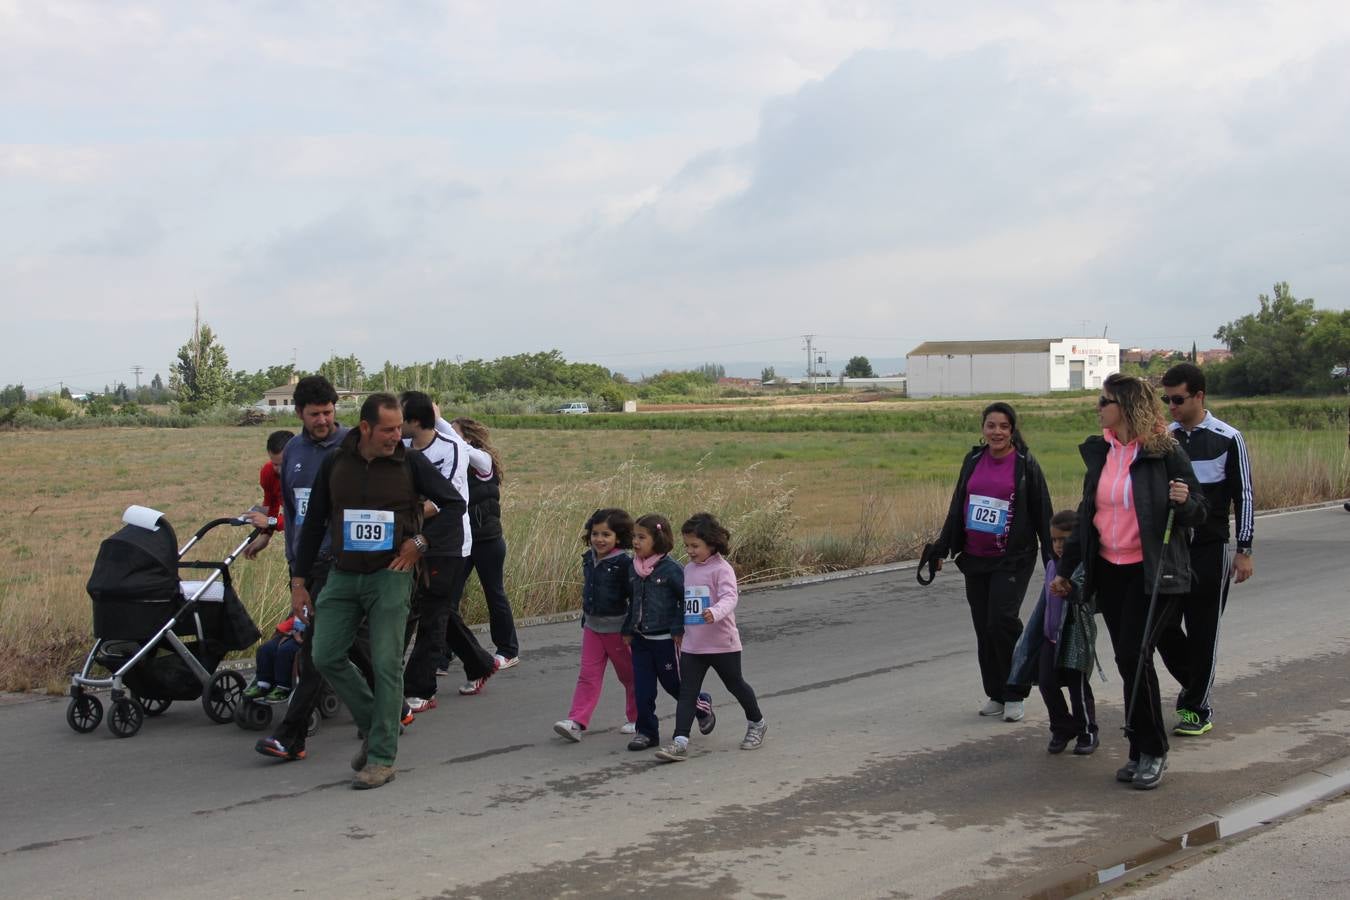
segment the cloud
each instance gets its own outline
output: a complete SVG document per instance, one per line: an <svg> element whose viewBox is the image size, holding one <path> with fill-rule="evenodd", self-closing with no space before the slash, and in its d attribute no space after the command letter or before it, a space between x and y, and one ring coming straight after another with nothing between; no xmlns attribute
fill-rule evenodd
<svg viewBox="0 0 1350 900"><path fill-rule="evenodd" d="M138 256L148 253L160 245L164 237L165 232L157 217L145 209L126 211L116 220L100 231L77 239L65 245L65 250L76 254L100 256Z"/></svg>

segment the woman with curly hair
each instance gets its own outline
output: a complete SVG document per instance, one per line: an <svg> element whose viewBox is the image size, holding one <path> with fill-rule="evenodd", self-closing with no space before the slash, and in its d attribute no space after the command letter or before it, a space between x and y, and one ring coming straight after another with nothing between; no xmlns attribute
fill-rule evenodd
<svg viewBox="0 0 1350 900"><path fill-rule="evenodd" d="M1069 576L1081 562L1084 569L1084 597L1095 597L1110 635L1126 703L1129 761L1115 773L1117 780L1146 791L1159 785L1167 765L1168 725L1164 723L1153 653L1160 628L1175 613L1176 598L1190 590L1189 530L1206 519L1203 494L1187 456L1170 434L1156 393L1143 379L1117 374L1107 377L1097 404L1102 434L1089 437L1079 448L1087 468L1076 527L1067 544L1051 590L1060 597L1070 594ZM1169 506L1176 507L1171 538L1163 545ZM1149 613L1151 591L1156 583L1159 597L1150 622ZM1143 675L1137 693L1132 691L1137 672Z"/></svg>

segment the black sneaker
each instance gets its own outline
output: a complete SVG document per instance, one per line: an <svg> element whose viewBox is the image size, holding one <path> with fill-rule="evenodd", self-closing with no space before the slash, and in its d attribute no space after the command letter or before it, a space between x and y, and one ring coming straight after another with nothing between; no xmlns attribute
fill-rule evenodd
<svg viewBox="0 0 1350 900"><path fill-rule="evenodd" d="M1053 735L1047 746L1047 752L1055 755L1060 754L1067 748L1069 739L1067 736Z"/></svg>
<svg viewBox="0 0 1350 900"><path fill-rule="evenodd" d="M1075 744L1073 751L1074 755L1092 755L1099 745L1099 737L1097 733L1093 732L1086 732L1079 735Z"/></svg>
<svg viewBox="0 0 1350 900"><path fill-rule="evenodd" d="M294 748L289 748L273 737L259 739L255 745L255 750L263 755L287 761L303 760L307 756L304 747Z"/></svg>
<svg viewBox="0 0 1350 900"><path fill-rule="evenodd" d="M710 734L714 730L716 723L716 715L712 706L712 697L710 693L700 692L697 697L696 706L696 714L699 731L704 735Z"/></svg>
<svg viewBox="0 0 1350 900"><path fill-rule="evenodd" d="M636 734L632 740L628 743L627 748L630 751L644 751L656 745L657 741L647 735L641 734Z"/></svg>
<svg viewBox="0 0 1350 900"><path fill-rule="evenodd" d="M1140 790L1150 790L1156 788L1163 778L1163 774L1167 766L1167 758L1165 754L1161 756L1152 756L1142 753L1133 780L1133 786Z"/></svg>
<svg viewBox="0 0 1350 900"><path fill-rule="evenodd" d="M1201 736L1212 730L1213 724L1209 716L1189 709L1177 709L1179 719L1173 729L1173 733L1180 736Z"/></svg>
<svg viewBox="0 0 1350 900"><path fill-rule="evenodd" d="M1138 770L1139 762L1136 760L1129 760L1127 763L1116 771L1115 777L1118 782L1127 783L1132 783Z"/></svg>

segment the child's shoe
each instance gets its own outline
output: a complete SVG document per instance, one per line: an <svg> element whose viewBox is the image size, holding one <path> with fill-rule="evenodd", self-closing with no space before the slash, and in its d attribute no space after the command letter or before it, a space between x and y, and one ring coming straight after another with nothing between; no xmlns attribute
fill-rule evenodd
<svg viewBox="0 0 1350 900"><path fill-rule="evenodd" d="M263 698L267 702L280 702L285 701L289 698L291 691L290 686L277 685Z"/></svg>
<svg viewBox="0 0 1350 900"><path fill-rule="evenodd" d="M631 721L626 723L619 729L622 734L636 734L636 723Z"/></svg>
<svg viewBox="0 0 1350 900"><path fill-rule="evenodd" d="M762 720L758 723L752 722L748 724L746 735L740 746L741 750L753 750L757 749L761 746L768 727L766 721Z"/></svg>
<svg viewBox="0 0 1350 900"><path fill-rule="evenodd" d="M580 742L583 729L579 724L570 719L565 719L556 723L553 727L554 732L572 742Z"/></svg>
<svg viewBox="0 0 1350 900"><path fill-rule="evenodd" d="M243 695L246 699L255 700L261 698L268 692L270 685L264 685L255 680L243 691Z"/></svg>
<svg viewBox="0 0 1350 900"><path fill-rule="evenodd" d="M704 735L710 734L714 730L716 723L716 716L713 710L711 693L705 692L699 692L696 703L696 716L700 733Z"/></svg>
<svg viewBox="0 0 1350 900"><path fill-rule="evenodd" d="M672 741L671 743L662 747L654 754L657 759L666 762L678 762L688 760L688 749L687 745L678 741Z"/></svg>

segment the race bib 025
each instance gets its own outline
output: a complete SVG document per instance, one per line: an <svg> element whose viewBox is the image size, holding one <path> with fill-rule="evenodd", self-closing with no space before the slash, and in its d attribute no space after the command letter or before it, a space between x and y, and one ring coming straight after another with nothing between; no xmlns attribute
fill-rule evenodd
<svg viewBox="0 0 1350 900"><path fill-rule="evenodd" d="M354 552L372 552L389 551L393 549L394 529L394 515L392 511L348 509L344 511L343 531L344 539L343 550Z"/></svg>
<svg viewBox="0 0 1350 900"><path fill-rule="evenodd" d="M970 530L992 534L1002 534L1007 526L1010 505L1009 501L981 495L971 495L968 503L965 527Z"/></svg>
<svg viewBox="0 0 1350 900"><path fill-rule="evenodd" d="M702 615L703 611L709 609L711 605L710 587L703 585L695 586L686 586L684 593L684 622L686 626L706 624Z"/></svg>

